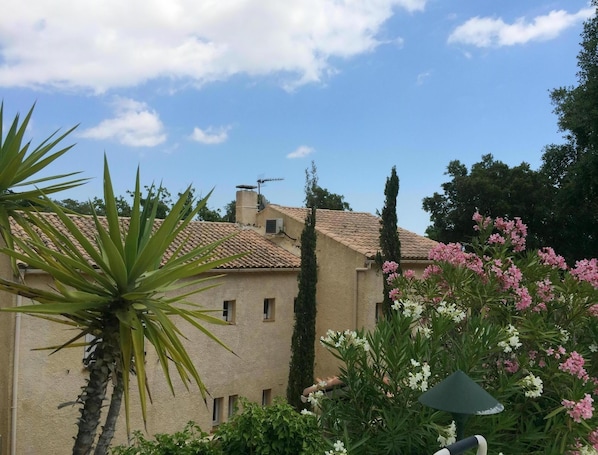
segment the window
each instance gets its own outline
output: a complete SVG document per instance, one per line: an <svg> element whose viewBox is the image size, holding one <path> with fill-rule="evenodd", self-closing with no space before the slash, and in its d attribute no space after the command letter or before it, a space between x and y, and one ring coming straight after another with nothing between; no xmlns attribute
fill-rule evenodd
<svg viewBox="0 0 598 455"><path fill-rule="evenodd" d="M275 299L271 298L266 298L265 300L264 298L263 313L263 320L266 321L273 321L274 319L275 305Z"/></svg>
<svg viewBox="0 0 598 455"><path fill-rule="evenodd" d="M384 309L382 301L375 304L375 322L377 323L383 319L384 317Z"/></svg>
<svg viewBox="0 0 598 455"><path fill-rule="evenodd" d="M223 397L214 398L213 405L212 426L215 427L219 425L222 421L222 417Z"/></svg>
<svg viewBox="0 0 598 455"><path fill-rule="evenodd" d="M223 319L227 322L231 324L235 324L235 301L233 300L227 300L223 302Z"/></svg>
<svg viewBox="0 0 598 455"><path fill-rule="evenodd" d="M271 404L272 400L272 390L270 389L264 389L262 392L262 406L267 406Z"/></svg>
<svg viewBox="0 0 598 455"><path fill-rule="evenodd" d="M233 415L235 412L238 400L238 395L230 395L228 399L228 418L230 419Z"/></svg>

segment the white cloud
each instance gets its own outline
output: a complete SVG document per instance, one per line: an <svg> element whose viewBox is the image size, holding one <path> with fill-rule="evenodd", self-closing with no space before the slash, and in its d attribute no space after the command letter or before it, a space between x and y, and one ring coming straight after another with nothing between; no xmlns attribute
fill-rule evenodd
<svg viewBox="0 0 598 455"><path fill-rule="evenodd" d="M96 126L82 131L79 136L87 138L103 140L104 139L112 139L124 145L135 147L153 147L166 142L166 135L164 132L164 127L157 113L149 108L145 103L126 98L116 98L114 103L115 113L115 117L104 120Z"/></svg>
<svg viewBox="0 0 598 455"><path fill-rule="evenodd" d="M303 158L315 152L314 148L307 146L303 145L301 146L300 146L294 151L288 154L286 157L290 159Z"/></svg>
<svg viewBox="0 0 598 455"><path fill-rule="evenodd" d="M422 85L431 77L432 73L431 71L426 71L419 74L418 75L416 81L417 86Z"/></svg>
<svg viewBox="0 0 598 455"><path fill-rule="evenodd" d="M291 86L320 81L332 71L330 58L347 58L371 51L381 44L376 35L398 7L410 12L421 11L429 0L387 0L365 1L339 0L299 0L291 2L271 0L174 0L150 2L140 0L91 2L74 2L70 0L28 0L9 14L0 15L0 86L52 87L67 90L82 89L100 92L116 87L134 86L154 79L165 78L177 84L201 84L243 73L252 76L278 74Z"/></svg>
<svg viewBox="0 0 598 455"><path fill-rule="evenodd" d="M497 47L524 44L530 41L544 41L556 38L564 30L592 16L596 8L587 7L575 13L569 13L563 10L553 10L546 15L534 17L530 22L523 17L516 19L514 23L509 24L504 22L501 18L479 17L472 18L456 28L448 38L448 42L471 45L478 47Z"/></svg>
<svg viewBox="0 0 598 455"><path fill-rule="evenodd" d="M225 142L228 138L228 132L231 128L228 126L215 128L211 126L204 130L203 130L198 127L195 127L190 137L193 140L205 144L209 145L218 144Z"/></svg>

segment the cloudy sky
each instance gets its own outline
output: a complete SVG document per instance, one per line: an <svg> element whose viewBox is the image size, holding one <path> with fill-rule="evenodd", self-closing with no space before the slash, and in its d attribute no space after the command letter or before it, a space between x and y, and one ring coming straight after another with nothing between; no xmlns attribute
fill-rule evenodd
<svg viewBox="0 0 598 455"><path fill-rule="evenodd" d="M441 189L448 163L456 158L469 167L487 153L512 166L525 161L537 170L545 144L563 142L549 98L550 89L576 84L576 61L583 21L594 13L587 0L533 0L523 1L469 0L141 0L118 1L28 0L0 19L0 90L6 121L37 103L29 134L35 145L56 130L80 124L70 138L77 145L51 169L52 173L79 171L92 182L63 196L83 200L101 195L102 156L107 155L118 194L132 188L138 166L144 183L160 182L174 194L191 184L203 195L214 188L210 207L221 208L233 199L237 184L256 184L258 179L283 179L266 183L261 190L271 202L299 207L304 201L305 170L315 161L320 185L344 196L354 210L375 213L384 205L384 182L394 165L401 181L398 204L399 225L423 235L430 220L421 207L421 199Z"/></svg>

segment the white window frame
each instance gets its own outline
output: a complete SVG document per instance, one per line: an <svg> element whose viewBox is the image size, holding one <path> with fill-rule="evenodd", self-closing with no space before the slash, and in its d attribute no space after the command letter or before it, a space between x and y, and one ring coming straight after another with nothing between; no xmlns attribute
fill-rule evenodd
<svg viewBox="0 0 598 455"><path fill-rule="evenodd" d="M262 392L262 406L267 406L271 405L272 401L272 389L263 389Z"/></svg>
<svg viewBox="0 0 598 455"><path fill-rule="evenodd" d="M273 298L265 298L263 304L263 321L274 321L275 319L275 299Z"/></svg>
<svg viewBox="0 0 598 455"><path fill-rule="evenodd" d="M236 320L236 300L224 300L223 303L223 318L227 323L231 324L235 324Z"/></svg>
<svg viewBox="0 0 598 455"><path fill-rule="evenodd" d="M215 427L222 423L223 412L223 397L218 397L213 399L212 426Z"/></svg>

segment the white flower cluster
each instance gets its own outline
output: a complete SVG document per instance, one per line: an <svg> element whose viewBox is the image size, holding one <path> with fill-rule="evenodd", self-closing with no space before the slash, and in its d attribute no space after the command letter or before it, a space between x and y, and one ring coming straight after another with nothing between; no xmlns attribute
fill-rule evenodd
<svg viewBox="0 0 598 455"><path fill-rule="evenodd" d="M584 445L586 446L579 447L575 453L576 453L580 455L598 455L598 451L592 446Z"/></svg>
<svg viewBox="0 0 598 455"><path fill-rule="evenodd" d="M309 393L307 400L311 405L313 409L319 408L320 406L320 402L323 396L324 396L324 392L321 390L317 390L317 391Z"/></svg>
<svg viewBox="0 0 598 455"><path fill-rule="evenodd" d="M509 324L506 330L508 337L505 341L498 342L498 346L502 348L505 353L509 353L518 348L522 346L522 344L519 339L519 333L513 325Z"/></svg>
<svg viewBox="0 0 598 455"><path fill-rule="evenodd" d="M302 415L309 416L316 416L316 414L311 411L310 411L306 409L302 409L301 412Z"/></svg>
<svg viewBox="0 0 598 455"><path fill-rule="evenodd" d="M464 320L466 316L466 312L458 308L456 304L452 303L448 303L444 301L439 303L436 309L437 313L450 319L454 321L452 322L458 323Z"/></svg>
<svg viewBox="0 0 598 455"><path fill-rule="evenodd" d="M419 324L414 327L414 334L418 333L422 335L424 338L429 339L431 338L433 331L431 327L427 325L423 325Z"/></svg>
<svg viewBox="0 0 598 455"><path fill-rule="evenodd" d="M366 338L362 338L358 336L357 332L349 330L345 330L344 332L328 330L325 337L323 335L320 339L322 344L327 347L331 345L337 348L345 348L352 345L362 348L366 352L370 350L370 346Z"/></svg>
<svg viewBox="0 0 598 455"><path fill-rule="evenodd" d="M598 352L598 344L597 344L594 343L589 346L589 350L594 353L597 352Z"/></svg>
<svg viewBox="0 0 598 455"><path fill-rule="evenodd" d="M325 452L325 455L347 455L348 453L342 441L338 440L334 443L333 448L333 450L329 450Z"/></svg>
<svg viewBox="0 0 598 455"><path fill-rule="evenodd" d="M424 306L416 301L408 300L398 301L398 300L393 303L392 308L397 311L401 311L403 316L412 318L413 319L419 319L424 310Z"/></svg>
<svg viewBox="0 0 598 455"><path fill-rule="evenodd" d="M411 363L414 371L408 373L408 386L413 390L426 391L428 388L428 379L431 374L429 365L427 363L423 363L423 365L419 362L411 358Z"/></svg>
<svg viewBox="0 0 598 455"><path fill-rule="evenodd" d="M530 373L520 381L521 386L525 389L524 395L527 397L534 398L541 397L543 390L543 383L542 379Z"/></svg>
<svg viewBox="0 0 598 455"><path fill-rule="evenodd" d="M456 442L456 424L453 420L450 425L446 427L439 428L439 435L437 439L439 443L440 447L445 447Z"/></svg>

